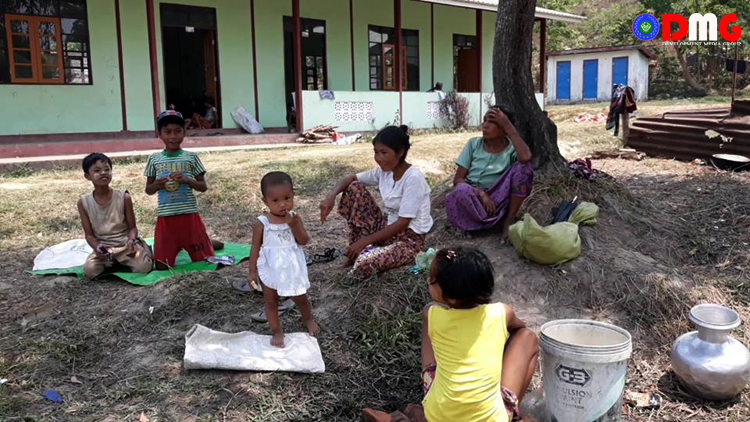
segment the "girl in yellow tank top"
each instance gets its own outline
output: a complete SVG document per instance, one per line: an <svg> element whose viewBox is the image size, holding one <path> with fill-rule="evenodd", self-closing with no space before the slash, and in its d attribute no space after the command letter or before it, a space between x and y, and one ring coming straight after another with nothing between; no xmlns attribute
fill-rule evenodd
<svg viewBox="0 0 750 422"><path fill-rule="evenodd" d="M492 265L483 253L473 248L459 248L439 250L432 264L428 280L429 290L434 302L426 306L423 315L422 342L422 373L426 395L423 401L425 416L428 422L484 421L501 422L521 420L518 411L518 405L530 383L536 368L538 349L537 336L519 320L510 306L500 303L490 303L494 288L494 275Z"/></svg>

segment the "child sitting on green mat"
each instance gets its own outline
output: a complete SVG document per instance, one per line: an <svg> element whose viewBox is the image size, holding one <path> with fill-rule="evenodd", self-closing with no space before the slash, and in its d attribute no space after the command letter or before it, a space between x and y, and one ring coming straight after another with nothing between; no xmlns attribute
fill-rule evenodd
<svg viewBox="0 0 750 422"><path fill-rule="evenodd" d="M83 267L83 275L87 278L93 278L103 273L105 269L110 268L116 263L129 268L135 273L149 273L152 269L151 249L139 238L131 196L127 191L110 188L112 177L112 163L109 157L100 153L91 153L83 159L82 165L85 178L93 183L94 191L81 197L77 205L86 240L94 250L88 257Z"/></svg>

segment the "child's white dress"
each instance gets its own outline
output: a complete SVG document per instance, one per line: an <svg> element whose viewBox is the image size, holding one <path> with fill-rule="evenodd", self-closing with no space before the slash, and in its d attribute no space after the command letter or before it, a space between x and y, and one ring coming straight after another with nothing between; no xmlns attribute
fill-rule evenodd
<svg viewBox="0 0 750 422"><path fill-rule="evenodd" d="M257 263L258 276L264 285L277 291L279 296L298 296L304 294L310 286L305 258L302 247L298 245L288 224L272 224L264 214L258 217L264 226L263 239Z"/></svg>

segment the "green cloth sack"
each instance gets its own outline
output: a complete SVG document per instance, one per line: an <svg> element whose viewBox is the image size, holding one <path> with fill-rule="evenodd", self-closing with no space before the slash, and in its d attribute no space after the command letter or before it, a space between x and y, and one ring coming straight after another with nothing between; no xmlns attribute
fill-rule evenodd
<svg viewBox="0 0 750 422"><path fill-rule="evenodd" d="M599 212L599 208L596 204L589 202L581 202L575 209L572 213L568 220L570 222L578 225L589 226L594 226L597 222L597 217Z"/></svg>
<svg viewBox="0 0 750 422"><path fill-rule="evenodd" d="M578 225L570 222L560 222L542 228L531 215L526 214L523 220L512 225L509 230L509 236L513 245L520 255L533 262L544 265L553 264L559 264L573 259L579 256L581 252L581 242L578 232Z"/></svg>

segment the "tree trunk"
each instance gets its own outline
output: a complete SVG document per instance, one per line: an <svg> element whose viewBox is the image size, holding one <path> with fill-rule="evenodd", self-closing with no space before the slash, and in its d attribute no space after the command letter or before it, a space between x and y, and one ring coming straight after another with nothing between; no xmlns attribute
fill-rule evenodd
<svg viewBox="0 0 750 422"><path fill-rule="evenodd" d="M706 95L707 93L706 89L694 78L690 72L689 68L684 55L677 46L673 44L672 47L675 53L682 70L683 77L688 85L693 89L697 91L701 95Z"/></svg>
<svg viewBox="0 0 750 422"><path fill-rule="evenodd" d="M566 162L559 151L557 144L557 126L542 112L535 99L532 71L532 41L536 0L527 1L521 0L499 0L493 55L493 84L497 103L507 105L516 113L515 125L522 138L530 147L535 168L544 169L550 165L561 166Z"/></svg>

